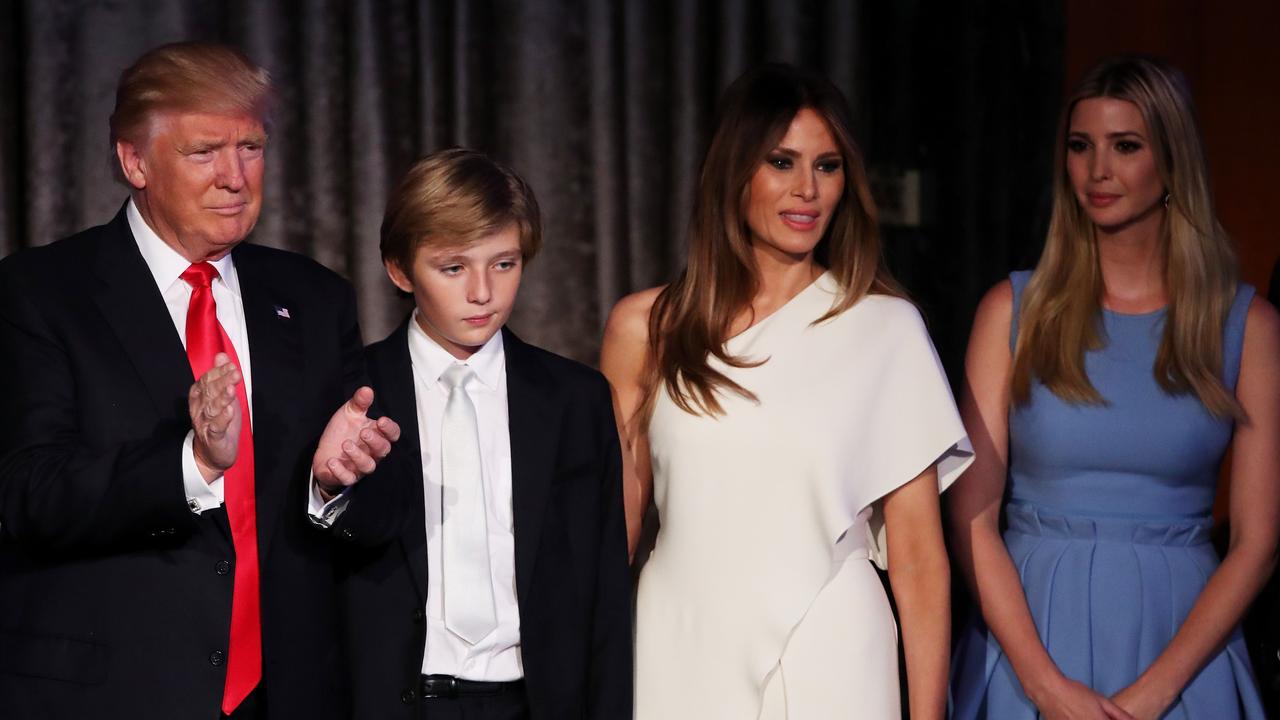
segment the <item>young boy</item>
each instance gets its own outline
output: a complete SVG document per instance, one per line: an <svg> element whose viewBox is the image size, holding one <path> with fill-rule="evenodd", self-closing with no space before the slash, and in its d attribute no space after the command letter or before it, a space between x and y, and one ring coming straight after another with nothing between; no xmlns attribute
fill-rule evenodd
<svg viewBox="0 0 1280 720"><path fill-rule="evenodd" d="M539 213L533 193L515 172L475 151L455 149L434 153L415 165L392 196L382 225L381 251L390 281L415 298L416 310L390 337L366 349L378 410L401 423L401 440L375 473L349 488L316 484L311 514L344 545L343 593L354 717L375 719L631 718L632 688L630 593L617 434L608 385L597 371L524 343L504 326L515 301L523 270L542 244Z"/></svg>

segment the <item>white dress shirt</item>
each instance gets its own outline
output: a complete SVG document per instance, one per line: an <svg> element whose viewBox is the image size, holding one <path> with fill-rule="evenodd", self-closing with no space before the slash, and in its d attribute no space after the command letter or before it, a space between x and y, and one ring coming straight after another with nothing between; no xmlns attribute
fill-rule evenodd
<svg viewBox="0 0 1280 720"><path fill-rule="evenodd" d="M161 239L143 219L134 202L130 199L126 212L128 223L139 250L162 296L181 342L186 348L186 320L192 289L180 276L192 264ZM249 350L241 295L236 272L230 252L218 260L211 261L219 276L211 284L218 319L236 351L252 416L252 387ZM189 431L185 440L182 453L183 481L189 506L196 515L217 507L224 502L224 481L222 475L207 483L196 465L193 449L194 431Z"/></svg>
<svg viewBox="0 0 1280 720"><path fill-rule="evenodd" d="M449 392L439 378L456 359L422 331L416 310L409 325L408 344L414 381L424 491L428 573L426 613L426 640L422 665L423 674L444 674L477 681L508 681L523 678L520 638L520 623L515 584L512 482L505 360L501 333L496 334L465 362L476 374L465 388L476 410L487 517L491 577L498 626L488 635L472 646L448 630L444 623L441 544L442 500L440 443L442 423ZM307 507L313 521L322 526L331 526L347 508L349 487L326 504L313 479Z"/></svg>
<svg viewBox="0 0 1280 720"><path fill-rule="evenodd" d="M422 331L415 314L407 337L414 379L424 486L428 571L426 615L426 642L422 668L424 674L448 674L471 680L504 681L523 678L518 611L515 583L511 466L505 359L502 336L499 332L465 362L476 374L465 388L476 409L487 517L491 577L495 601L497 628L472 646L448 630L444 622L441 548L442 498L440 443L442 420L449 392L439 380L449 365L459 362Z"/></svg>

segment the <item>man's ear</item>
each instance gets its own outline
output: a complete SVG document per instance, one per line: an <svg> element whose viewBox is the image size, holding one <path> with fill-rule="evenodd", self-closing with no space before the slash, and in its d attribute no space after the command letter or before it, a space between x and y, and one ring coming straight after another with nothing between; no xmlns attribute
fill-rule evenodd
<svg viewBox="0 0 1280 720"><path fill-rule="evenodd" d="M146 164L137 146L133 143L122 139L117 139L115 148L116 153L124 178L138 191L146 188Z"/></svg>
<svg viewBox="0 0 1280 720"><path fill-rule="evenodd" d="M411 281L395 260L388 258L384 260L384 267L391 282L402 291L406 293L412 294L414 289Z"/></svg>

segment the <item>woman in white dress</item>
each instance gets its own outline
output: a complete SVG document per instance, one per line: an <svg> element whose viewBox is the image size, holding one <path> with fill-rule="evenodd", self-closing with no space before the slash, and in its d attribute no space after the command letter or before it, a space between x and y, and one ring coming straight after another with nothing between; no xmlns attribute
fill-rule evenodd
<svg viewBox="0 0 1280 720"><path fill-rule="evenodd" d="M944 714L949 642L949 578L937 496L968 463L971 452L940 365L918 313L900 292L882 262L873 207L860 156L849 135L845 99L827 80L786 66L768 65L745 74L728 89L702 170L691 221L687 267L673 284L624 297L609 317L600 365L615 387L627 450L629 528L633 542L651 495L662 526L642 574L637 598L636 719L727 718L897 718L901 713L894 619L871 560L886 565L902 622L911 718L940 718Z"/></svg>

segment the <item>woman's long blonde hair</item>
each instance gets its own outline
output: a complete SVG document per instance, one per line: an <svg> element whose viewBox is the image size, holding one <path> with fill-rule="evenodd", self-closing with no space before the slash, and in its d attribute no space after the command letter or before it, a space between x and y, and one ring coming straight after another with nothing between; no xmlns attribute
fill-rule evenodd
<svg viewBox="0 0 1280 720"><path fill-rule="evenodd" d="M780 142L797 112L808 107L824 119L842 155L845 178L844 193L824 235L815 248L815 260L829 269L843 292L839 301L819 322L845 311L869 292L902 295L883 262L874 206L861 155L851 138L846 101L838 89L822 76L780 64L768 64L745 73L729 87L719 106L717 126L701 168L690 221L687 265L678 278L660 293L650 314L649 331L653 350L651 380L640 415L647 417L658 388L665 389L679 408L693 414L719 415L723 410L717 394L725 389L751 399L753 394L710 364L711 356L734 368L758 364L729 354L725 347L732 320L750 305L758 289L758 279L746 217L749 183L770 150Z"/></svg>
<svg viewBox="0 0 1280 720"><path fill-rule="evenodd" d="M1072 111L1080 100L1104 97L1132 102L1143 113L1156 166L1167 193L1167 207L1160 231L1161 251L1165 258L1164 281L1168 300L1163 334L1152 372L1160 386L1170 394L1194 393L1213 414L1245 421L1243 409L1222 382L1223 328L1237 288L1237 268L1230 241L1215 217L1202 146L1186 81L1175 68L1147 58L1123 57L1104 60L1087 74L1065 106L1059 125L1055 154L1052 216L1042 256L1022 296L1018 334L1013 357L1012 398L1018 405L1029 401L1033 377L1065 401L1084 404L1106 404L1084 371L1085 353L1105 345L1101 323L1101 300L1104 291L1095 228L1077 200L1066 170L1065 155Z"/></svg>

